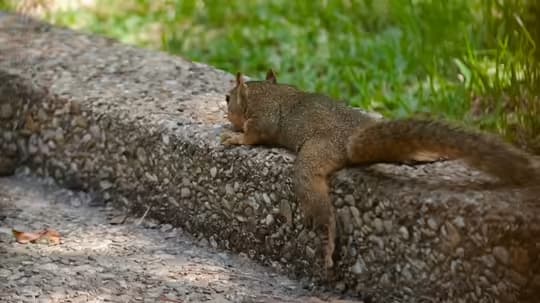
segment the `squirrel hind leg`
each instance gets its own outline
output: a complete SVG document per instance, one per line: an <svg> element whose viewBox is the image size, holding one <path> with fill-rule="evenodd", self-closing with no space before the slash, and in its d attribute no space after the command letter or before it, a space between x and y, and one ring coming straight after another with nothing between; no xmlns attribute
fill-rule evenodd
<svg viewBox="0 0 540 303"><path fill-rule="evenodd" d="M304 215L306 227L315 230L320 237L322 245L322 250L324 261L324 268L327 276L329 271L334 265L333 257L335 250L336 236L336 223L335 210L330 199L328 186L323 178L315 177L313 179L309 178L300 185L296 185L296 195Z"/></svg>
<svg viewBox="0 0 540 303"><path fill-rule="evenodd" d="M345 153L336 151L334 147L323 140L315 142L306 142L298 154L294 167L294 181L295 193L305 217L308 222L312 222L314 228L318 231L323 243L323 252L325 273L328 277L328 270L334 266L333 256L335 251L336 235L336 223L335 210L330 199L328 179L333 172L345 166L346 160Z"/></svg>

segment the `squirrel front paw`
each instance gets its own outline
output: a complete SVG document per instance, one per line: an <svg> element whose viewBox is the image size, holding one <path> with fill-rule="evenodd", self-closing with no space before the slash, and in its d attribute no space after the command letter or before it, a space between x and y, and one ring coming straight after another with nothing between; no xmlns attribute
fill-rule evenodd
<svg viewBox="0 0 540 303"><path fill-rule="evenodd" d="M243 133L228 131L221 133L221 141L223 145L228 146L241 145L243 141Z"/></svg>

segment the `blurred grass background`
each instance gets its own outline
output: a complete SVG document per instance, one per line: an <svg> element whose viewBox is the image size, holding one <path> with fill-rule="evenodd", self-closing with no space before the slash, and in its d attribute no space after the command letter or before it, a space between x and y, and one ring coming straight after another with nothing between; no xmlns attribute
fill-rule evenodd
<svg viewBox="0 0 540 303"><path fill-rule="evenodd" d="M268 68L277 69L279 81L294 84L305 90L322 92L338 99L347 100L351 105L378 111L388 117L422 116L441 117L500 134L509 140L535 153L540 153L540 53L537 48L540 41L540 3L535 0L328 0L324 1L250 0L30 0L0 0L0 9L36 14L53 23L114 38L127 43L162 50L233 72L240 71L251 76L262 77Z"/></svg>

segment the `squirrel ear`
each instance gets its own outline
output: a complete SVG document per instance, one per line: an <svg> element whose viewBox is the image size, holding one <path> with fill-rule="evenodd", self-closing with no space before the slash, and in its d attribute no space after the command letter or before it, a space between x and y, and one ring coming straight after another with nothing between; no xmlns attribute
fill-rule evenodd
<svg viewBox="0 0 540 303"><path fill-rule="evenodd" d="M241 95L247 98L248 88L244 78L240 72L237 72L236 77L236 88L239 96ZM242 100L242 98L239 99Z"/></svg>
<svg viewBox="0 0 540 303"><path fill-rule="evenodd" d="M269 69L266 75L266 80L274 84L278 83L277 82L277 77L275 72L271 69Z"/></svg>
<svg viewBox="0 0 540 303"><path fill-rule="evenodd" d="M241 72L237 72L236 77L236 85L239 86L243 85L245 82Z"/></svg>

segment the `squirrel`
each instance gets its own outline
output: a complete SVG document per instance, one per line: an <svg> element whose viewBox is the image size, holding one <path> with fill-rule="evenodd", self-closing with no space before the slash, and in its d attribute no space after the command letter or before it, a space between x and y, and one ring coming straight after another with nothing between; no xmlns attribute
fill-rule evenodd
<svg viewBox="0 0 540 303"><path fill-rule="evenodd" d="M442 159L462 159L469 165L510 183L520 185L540 180L529 154L493 136L468 131L442 122L410 118L395 120L377 119L367 113L348 106L323 94L304 92L292 85L278 83L274 70L269 70L264 81L246 81L240 72L236 76L236 84L225 97L227 105L227 119L231 122L233 131L223 132L220 139L225 146L244 145L271 145L285 148L297 154L293 167L294 193L300 204L307 225L316 228L322 233L324 266L327 271L334 266L333 255L335 249L336 231L335 211L329 196L329 179L333 173L347 166L366 165L378 163L432 162Z"/></svg>

